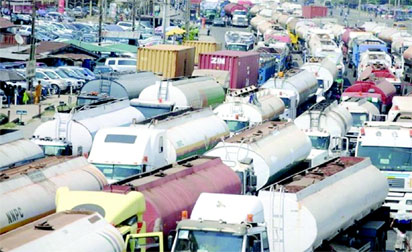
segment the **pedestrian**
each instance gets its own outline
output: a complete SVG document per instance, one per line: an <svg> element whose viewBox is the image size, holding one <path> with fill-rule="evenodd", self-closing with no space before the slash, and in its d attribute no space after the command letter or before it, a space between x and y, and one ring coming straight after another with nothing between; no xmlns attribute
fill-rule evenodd
<svg viewBox="0 0 412 252"><path fill-rule="evenodd" d="M19 104L23 104L24 89L24 87L23 89L20 85L18 89L19 91Z"/></svg>
<svg viewBox="0 0 412 252"><path fill-rule="evenodd" d="M14 86L13 90L14 92L14 98L13 96L14 100L14 104L16 105L19 105L19 90L20 86Z"/></svg>
<svg viewBox="0 0 412 252"><path fill-rule="evenodd" d="M26 106L29 101L30 100L28 91L24 88L22 89L23 93L23 97L22 100L23 104L25 104L26 104Z"/></svg>
<svg viewBox="0 0 412 252"><path fill-rule="evenodd" d="M400 222L399 221L394 219L391 224L390 226L396 234L397 235L394 248L395 248L395 251L400 252L402 251L403 252L407 251L410 252L411 250L409 239L406 233L406 230L403 225L398 225L395 227L394 228L394 224L400 224Z"/></svg>
<svg viewBox="0 0 412 252"><path fill-rule="evenodd" d="M8 109L9 107L10 109L11 99L11 85L7 84L5 85L5 89L4 91L7 98Z"/></svg>
<svg viewBox="0 0 412 252"><path fill-rule="evenodd" d="M41 82L39 79L38 84L35 88L35 95L34 104L38 104L40 101L42 93L42 87Z"/></svg>

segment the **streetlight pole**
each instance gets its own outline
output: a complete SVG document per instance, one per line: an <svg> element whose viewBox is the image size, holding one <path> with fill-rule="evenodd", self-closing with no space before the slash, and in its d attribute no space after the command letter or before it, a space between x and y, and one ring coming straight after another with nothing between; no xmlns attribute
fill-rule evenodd
<svg viewBox="0 0 412 252"><path fill-rule="evenodd" d="M100 47L102 40L102 25L103 17L102 15L104 14L102 13L103 11L102 1L104 0L99 0L99 25L98 36L99 36L98 40L98 44Z"/></svg>
<svg viewBox="0 0 412 252"><path fill-rule="evenodd" d="M190 21L190 10L191 0L185 0L186 2L186 6L185 4L186 9L185 14L186 16L185 17L186 21L185 26L186 33L185 36L187 41L189 38Z"/></svg>
<svg viewBox="0 0 412 252"><path fill-rule="evenodd" d="M31 28L31 38L30 49L29 62L32 62L29 64L27 64L26 67L29 68L29 65L34 68L32 71L35 71L35 68L36 64L31 63L35 61L35 25L36 13L35 0L32 0L32 18L31 23L32 21ZM30 90L33 86L33 76L29 75L31 76L28 76L28 90Z"/></svg>
<svg viewBox="0 0 412 252"><path fill-rule="evenodd" d="M132 13L133 11L132 16L132 30L134 33L135 29L135 24L136 16L135 18L136 12L136 0L133 0Z"/></svg>
<svg viewBox="0 0 412 252"><path fill-rule="evenodd" d="M162 22L163 36L163 44L167 43L166 42L166 25L167 9L167 0L164 0L163 5L163 15L162 20L163 18Z"/></svg>
<svg viewBox="0 0 412 252"><path fill-rule="evenodd" d="M153 23L153 28L152 32L154 36L155 34L155 28L156 24L155 13L155 0L152 0L152 7Z"/></svg>

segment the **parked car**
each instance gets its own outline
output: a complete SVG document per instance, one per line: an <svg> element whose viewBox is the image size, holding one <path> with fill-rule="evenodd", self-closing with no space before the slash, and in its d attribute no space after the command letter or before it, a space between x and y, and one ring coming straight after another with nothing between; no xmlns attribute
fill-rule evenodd
<svg viewBox="0 0 412 252"><path fill-rule="evenodd" d="M16 14L12 13L11 18L11 22L13 22L15 24L21 24L19 25L27 24L31 24L31 15L27 14Z"/></svg>
<svg viewBox="0 0 412 252"><path fill-rule="evenodd" d="M72 77L67 74L66 73L63 69L57 68L53 68L54 72L61 78L68 82L72 85L74 90L78 90L82 88L86 81L82 79L78 78L76 78Z"/></svg>
<svg viewBox="0 0 412 252"><path fill-rule="evenodd" d="M95 79L96 77L89 69L81 67L73 66L63 66L58 68L60 68L60 69L73 71L74 72L82 79L86 80L86 81Z"/></svg>
<svg viewBox="0 0 412 252"><path fill-rule="evenodd" d="M130 58L107 58L104 65L112 67L115 72L132 71L136 71L137 65L136 59Z"/></svg>
<svg viewBox="0 0 412 252"><path fill-rule="evenodd" d="M216 17L213 21L213 26L220 26L225 27L226 25L225 20L223 18L219 17L217 19Z"/></svg>
<svg viewBox="0 0 412 252"><path fill-rule="evenodd" d="M50 86L50 91L52 94L56 94L67 91L68 87L68 86L65 81L60 78L54 71L40 68L36 70L35 79L35 83L38 83L39 79L42 83L48 83Z"/></svg>
<svg viewBox="0 0 412 252"><path fill-rule="evenodd" d="M99 75L106 75L110 74L114 72L113 68L109 66L104 66L104 65L102 66L96 66L93 72L94 74Z"/></svg>

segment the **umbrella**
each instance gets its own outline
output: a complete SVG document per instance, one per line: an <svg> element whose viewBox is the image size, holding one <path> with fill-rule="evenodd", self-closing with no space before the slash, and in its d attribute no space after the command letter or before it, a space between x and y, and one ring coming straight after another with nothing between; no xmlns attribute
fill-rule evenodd
<svg viewBox="0 0 412 252"><path fill-rule="evenodd" d="M0 81L23 81L25 80L23 76L20 75L17 71L13 70L0 70Z"/></svg>
<svg viewBox="0 0 412 252"><path fill-rule="evenodd" d="M172 29L165 34L168 36L177 35L181 35L185 33L185 30L182 29L177 27L177 28Z"/></svg>

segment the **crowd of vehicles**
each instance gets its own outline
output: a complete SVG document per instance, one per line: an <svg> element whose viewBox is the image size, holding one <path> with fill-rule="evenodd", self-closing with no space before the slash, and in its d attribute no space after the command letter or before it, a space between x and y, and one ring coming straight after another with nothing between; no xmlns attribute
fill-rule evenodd
<svg viewBox="0 0 412 252"><path fill-rule="evenodd" d="M225 50L215 41L186 41L181 45L162 45L139 47L134 58L106 57L99 59L99 75L77 66L44 67L36 69L36 77L58 93L79 91L76 107L56 106L53 118L40 124L29 139L22 139L20 132L0 130L0 200L6 204L0 210L0 251L11 251L243 251L292 251L388 251L388 230L395 224L412 222L412 97L409 79L412 34L369 21L363 27L346 27L326 17L327 9L322 6L302 6L296 3L273 3L225 2L208 0L199 2L201 21L209 25L219 18L227 25L250 28L231 29L224 34ZM122 21L117 24L130 32L132 24Z"/></svg>

